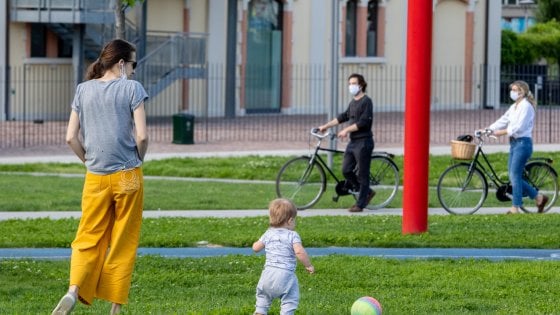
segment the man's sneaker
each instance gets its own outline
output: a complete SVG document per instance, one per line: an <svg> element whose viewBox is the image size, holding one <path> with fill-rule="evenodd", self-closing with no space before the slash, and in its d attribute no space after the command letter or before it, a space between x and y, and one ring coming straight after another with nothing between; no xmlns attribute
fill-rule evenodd
<svg viewBox="0 0 560 315"><path fill-rule="evenodd" d="M350 212L362 212L363 210L363 208L358 207L360 206L354 205L352 207L347 210Z"/></svg>
<svg viewBox="0 0 560 315"><path fill-rule="evenodd" d="M367 201L366 205L370 203L371 199L372 200L376 193L374 190L371 190L367 197Z"/></svg>
<svg viewBox="0 0 560 315"><path fill-rule="evenodd" d="M67 293L67 294L63 296L54 310L53 309L52 315L63 315L70 314L72 311L75 305L76 301L76 297L70 293Z"/></svg>

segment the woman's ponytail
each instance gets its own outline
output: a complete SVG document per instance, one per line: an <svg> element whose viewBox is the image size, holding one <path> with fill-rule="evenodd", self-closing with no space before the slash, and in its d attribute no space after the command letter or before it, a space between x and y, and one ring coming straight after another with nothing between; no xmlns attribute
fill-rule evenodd
<svg viewBox="0 0 560 315"><path fill-rule="evenodd" d="M99 59L95 61L88 67L85 80L97 79L102 77L104 72L103 66Z"/></svg>

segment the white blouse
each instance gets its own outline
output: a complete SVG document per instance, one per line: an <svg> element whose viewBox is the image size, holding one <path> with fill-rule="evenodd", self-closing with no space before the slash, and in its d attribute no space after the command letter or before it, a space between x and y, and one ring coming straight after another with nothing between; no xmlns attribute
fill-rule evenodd
<svg viewBox="0 0 560 315"><path fill-rule="evenodd" d="M488 128L494 131L503 129L507 127L507 132L508 136L516 138L525 137L531 138L534 124L535 110L532 104L524 97L518 104L514 104L495 122Z"/></svg>

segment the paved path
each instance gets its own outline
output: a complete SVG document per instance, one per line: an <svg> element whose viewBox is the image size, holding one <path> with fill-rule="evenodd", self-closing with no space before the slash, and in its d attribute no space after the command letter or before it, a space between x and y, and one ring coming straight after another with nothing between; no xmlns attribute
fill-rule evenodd
<svg viewBox="0 0 560 315"><path fill-rule="evenodd" d="M499 261L512 259L519 260L560 260L560 250L530 249L476 249L454 248L358 248L336 247L327 247L325 248L306 248L309 255L314 257L337 254L341 255L370 256L399 259L417 259L440 258L450 259L463 258L486 259ZM199 247L195 248L138 248L138 256L155 255L171 258L195 258L231 255L255 255L250 248L212 247ZM69 259L72 250L68 248L6 248L0 250L0 259L44 259L48 260Z"/></svg>
<svg viewBox="0 0 560 315"><path fill-rule="evenodd" d="M268 216L268 210L264 209L256 209L252 210L156 210L144 211L143 218L173 217L190 218L202 218L206 217L221 218L235 218L264 216ZM402 215L402 208L394 208L392 209L369 210L359 213L351 213L344 209L311 209L297 212L299 217L324 216L350 216L385 215ZM0 212L0 221L14 219L27 219L48 218L52 219L77 218L81 218L81 212L77 211L37 211L31 212L19 211L15 212ZM509 207L505 207L489 208L481 208L475 214L504 214ZM443 208L428 208L428 215L449 215ZM560 213L560 207L553 207L546 213Z"/></svg>
<svg viewBox="0 0 560 315"><path fill-rule="evenodd" d="M329 247L325 248L307 248L308 253L312 256L321 256L334 254L383 257L384 258L407 259L443 258L447 259L464 258L499 260L513 259L520 260L560 260L560 249L554 250L532 249L481 249L459 248L358 248ZM139 256L148 255L158 255L164 257L182 258L187 257L202 257L232 255L253 255L251 248L211 247L204 247L207 245L201 243L202 247L188 248L139 248L138 252ZM192 218L209 217L227 218L236 217L243 217L266 216L268 210L168 210L166 211L144 211L144 218L173 217L188 217ZM70 248L0 248L0 259L69 259L71 252ZM402 209L388 209L350 213L343 209L313 209L298 212L298 216L304 217L317 216L327 216L402 215ZM0 220L17 219L49 218L53 219L70 218L79 218L82 213L75 211L43 212L0 212ZM489 214L504 213L504 208L482 208L476 214ZM437 208L429 208L429 215L448 215L443 209ZM560 212L560 208L556 207L549 211L556 213Z"/></svg>
<svg viewBox="0 0 560 315"><path fill-rule="evenodd" d="M160 150L156 147L151 147L146 156L147 161L154 160L158 160L175 157L217 157L240 156L256 155L257 156L283 156L304 155L309 153L310 149L280 149L270 148L271 143L254 143L248 146L240 148L235 151L227 150L227 148L212 147L210 151L203 147L196 151L192 148L179 145L173 146ZM0 164L14 164L44 162L78 163L77 157L71 153L67 147L50 147L43 150L31 149L24 151L11 152L7 149L0 152ZM509 145L493 144L484 146L485 153L509 152ZM560 150L557 144L538 144L534 146L534 152L555 152ZM435 155L441 155L450 154L450 146L430 146L430 154ZM384 151L398 155L403 155L404 147L386 147L380 146L375 148L375 151Z"/></svg>

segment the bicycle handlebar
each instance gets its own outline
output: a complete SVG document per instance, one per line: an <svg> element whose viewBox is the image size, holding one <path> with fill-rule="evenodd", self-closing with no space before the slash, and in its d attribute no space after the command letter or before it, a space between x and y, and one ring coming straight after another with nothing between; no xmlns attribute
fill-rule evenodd
<svg viewBox="0 0 560 315"><path fill-rule="evenodd" d="M321 140L331 135L330 131L327 132L323 134L319 133L320 132L319 128L315 128L317 127L313 128L312 128L310 132L311 134L312 135L316 137Z"/></svg>
<svg viewBox="0 0 560 315"><path fill-rule="evenodd" d="M480 141L482 137L486 137L494 139L498 139L497 138L494 134L493 136L493 130L489 129L485 129L483 130L476 130L474 133L475 137L477 137Z"/></svg>

